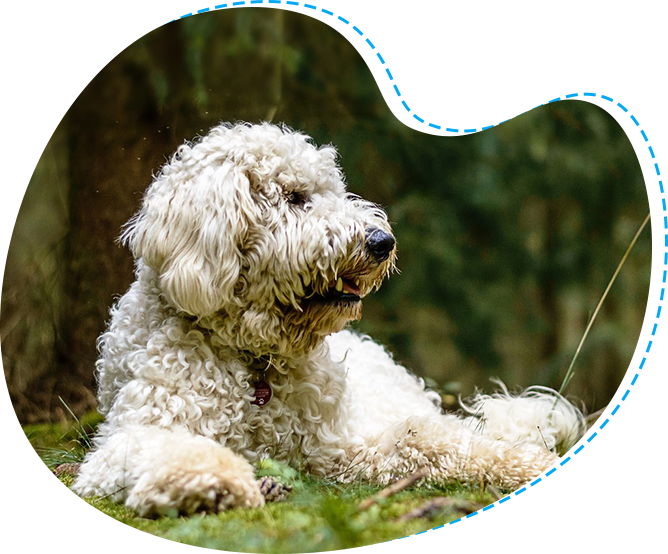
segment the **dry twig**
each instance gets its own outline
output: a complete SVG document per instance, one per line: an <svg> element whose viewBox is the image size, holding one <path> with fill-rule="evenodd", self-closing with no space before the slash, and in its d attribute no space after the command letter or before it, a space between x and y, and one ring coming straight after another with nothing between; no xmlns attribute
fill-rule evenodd
<svg viewBox="0 0 668 554"><path fill-rule="evenodd" d="M407 488L429 475L429 471L427 468L423 468L405 478L399 480L385 488L375 495L360 502L358 506L358 511L364 511L380 501L390 497Z"/></svg>
<svg viewBox="0 0 668 554"><path fill-rule="evenodd" d="M413 519L422 518L427 518L432 519L440 513L448 509L469 514L479 510L483 505L478 503L466 500L444 497L437 497L426 502L414 509L398 518L397 522L405 522Z"/></svg>

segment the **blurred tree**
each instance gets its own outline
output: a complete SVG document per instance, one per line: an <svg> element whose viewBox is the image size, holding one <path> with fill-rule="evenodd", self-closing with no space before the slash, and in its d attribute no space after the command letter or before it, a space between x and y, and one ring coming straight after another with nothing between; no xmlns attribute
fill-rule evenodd
<svg viewBox="0 0 668 554"><path fill-rule="evenodd" d="M514 385L545 384L558 388L590 314L648 208L642 176L629 141L611 117L592 105L566 101L536 109L483 133L453 138L432 137L406 128L392 116L360 55L339 33L314 19L281 10L244 9L207 13L165 25L132 44L98 74L71 107L36 168L18 218L5 275L0 322L5 372L19 418L24 421L59 417L60 395L77 413L93 407L93 370L96 337L104 327L110 303L132 282L132 259L115 241L121 227L135 211L152 175L183 140L196 137L221 121L281 121L339 149L350 189L387 207L397 235L401 276L393 276L380 292L365 300L365 315L358 328L386 344L402 362L447 391L469 393L493 374ZM586 344L569 390L594 410L608 401L626 369L642 322L649 282L650 236L647 230L626 264Z"/></svg>
<svg viewBox="0 0 668 554"><path fill-rule="evenodd" d="M373 325L375 332L385 333L387 344L406 345L399 352L417 371L468 393L491 373L520 386L537 383L558 387L590 315L627 246L648 210L646 196L637 160L622 130L606 112L581 102L566 102L539 108L485 133L441 141L426 136L400 137L383 156L399 161L401 189L389 204L400 248L402 277L387 284L372 301L395 306L395 334L389 333L390 326ZM617 314L609 326L600 319L587 343L588 361L582 360L571 390L593 408L599 407L614 393L633 351L642 320L649 280L650 236L647 230L605 306L605 314ZM417 339L416 319L424 340Z"/></svg>

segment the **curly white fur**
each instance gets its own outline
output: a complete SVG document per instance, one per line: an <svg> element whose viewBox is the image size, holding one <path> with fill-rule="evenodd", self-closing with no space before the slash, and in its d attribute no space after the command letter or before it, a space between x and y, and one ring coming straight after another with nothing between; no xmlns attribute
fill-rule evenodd
<svg viewBox="0 0 668 554"><path fill-rule="evenodd" d="M394 266L394 249L382 257L370 251L369 230L392 231L381 208L347 192L333 146L318 148L305 135L266 123L217 126L197 144L182 146L149 187L140 210L122 233L137 260L135 282L112 310L108 330L99 338L100 357L97 363L100 411L107 416L73 486L78 493L112 495L145 516L175 509L184 513L264 504L251 464L269 457L347 482L361 476L383 483L426 467L433 481L484 481L513 489L550 467L556 459L552 447L577 438L582 418L577 410L550 407L536 390L513 400L508 395L476 398L470 409L485 420L482 432L467 419L441 413L437 394L425 390L424 383L395 362L380 344L342 328L361 315L361 298L379 285ZM270 383L274 396L265 406L254 405L255 383L260 380ZM344 286L354 300L336 297Z"/></svg>

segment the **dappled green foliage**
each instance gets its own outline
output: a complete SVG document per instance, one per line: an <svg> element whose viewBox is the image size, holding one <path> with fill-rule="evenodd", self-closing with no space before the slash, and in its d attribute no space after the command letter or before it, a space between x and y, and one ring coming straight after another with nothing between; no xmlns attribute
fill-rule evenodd
<svg viewBox="0 0 668 554"><path fill-rule="evenodd" d="M606 112L582 103L570 102L536 109L494 129L477 135L445 140L409 133L392 141L380 155L397 163L396 188L383 199L393 220L399 246L401 276L391 280L372 301L382 303L383 320L394 323L392 327L373 326L389 345L401 345L400 356L438 381L455 380L467 393L475 383L485 386L485 375L497 375L511 384L546 384L558 388L586 324L631 239L649 210L637 160L623 132ZM591 408L601 407L614 392L632 354L643 315L649 279L650 236L647 230L605 306L603 314L589 339L570 392L588 402ZM384 146L381 134L373 139L379 149ZM372 176L364 176L362 182L373 183Z"/></svg>
<svg viewBox="0 0 668 554"><path fill-rule="evenodd" d="M202 14L163 26L132 44L97 75L69 110L35 171L13 237L3 291L2 320L3 360L13 400L22 421L59 418L61 396L77 414L93 407L95 340L104 327L108 307L133 279L131 255L114 243L121 227L138 207L141 194L165 160L183 140L194 139L221 121L281 121L337 148L351 190L387 208L398 239L400 275L394 275L376 295L365 300L364 317L357 327L385 343L398 359L448 393L471 393L476 384L489 389L488 376L499 376L510 385L544 384L558 388L594 307L648 209L642 176L632 147L615 121L599 108L572 100L538 108L485 132L463 137L433 137L406 128L392 116L367 68L354 48L337 32L314 19L281 10L245 9ZM641 325L649 283L650 235L646 229L621 273L584 348L568 391L595 410L608 402L628 365ZM52 201L56 189L61 203Z"/></svg>

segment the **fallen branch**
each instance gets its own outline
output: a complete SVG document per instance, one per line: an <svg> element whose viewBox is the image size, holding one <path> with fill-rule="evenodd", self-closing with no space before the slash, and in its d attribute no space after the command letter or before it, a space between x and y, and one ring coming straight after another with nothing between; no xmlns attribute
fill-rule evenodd
<svg viewBox="0 0 668 554"><path fill-rule="evenodd" d="M404 490L429 475L429 471L427 468L423 468L405 478L399 480L385 488L375 495L360 502L358 506L358 511L364 511L380 501L388 498Z"/></svg>
<svg viewBox="0 0 668 554"><path fill-rule="evenodd" d="M431 519L440 513L448 509L469 514L477 511L484 506L476 502L446 497L437 497L419 506L413 510L403 515L396 520L399 522L405 522L413 519L422 518L427 518Z"/></svg>

